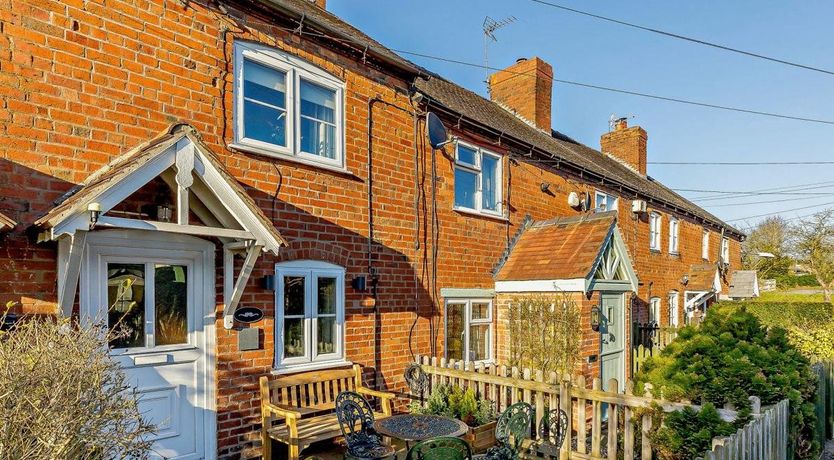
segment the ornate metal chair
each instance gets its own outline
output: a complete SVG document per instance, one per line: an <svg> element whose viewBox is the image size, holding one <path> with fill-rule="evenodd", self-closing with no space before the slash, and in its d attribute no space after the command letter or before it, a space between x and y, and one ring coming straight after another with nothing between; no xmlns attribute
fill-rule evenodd
<svg viewBox="0 0 834 460"><path fill-rule="evenodd" d="M406 460L471 460L472 456L470 448L466 441L455 437L439 437L419 442L414 445L408 452Z"/></svg>
<svg viewBox="0 0 834 460"><path fill-rule="evenodd" d="M500 416L496 425L495 432L496 440L501 444L507 445L517 452L522 442L526 439L530 437L534 410L529 403L519 402L508 407Z"/></svg>
<svg viewBox="0 0 834 460"><path fill-rule="evenodd" d="M358 393L346 391L339 394L336 399L335 409L341 430L347 444L347 449L345 453L345 458L368 460L395 458L397 452L392 446L384 444L382 438L374 429L374 417L372 408L365 398Z"/></svg>
<svg viewBox="0 0 834 460"><path fill-rule="evenodd" d="M531 445L531 451L543 454L549 458L558 458L561 447L564 442L566 431L568 428L568 418L566 413L560 409L553 409L544 413L539 428L539 439L535 444Z"/></svg>
<svg viewBox="0 0 834 460"><path fill-rule="evenodd" d="M420 401L422 402L424 398L424 393L428 386L429 382L428 375L423 371L421 366L416 363L411 363L406 369L404 373L404 378L412 394L418 396Z"/></svg>

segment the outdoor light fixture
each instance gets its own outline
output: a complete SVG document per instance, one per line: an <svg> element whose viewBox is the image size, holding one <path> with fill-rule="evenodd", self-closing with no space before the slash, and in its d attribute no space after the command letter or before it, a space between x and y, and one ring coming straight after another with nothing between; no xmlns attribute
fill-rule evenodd
<svg viewBox="0 0 834 460"><path fill-rule="evenodd" d="M90 214L90 222L89 229L92 230L95 226L98 221L101 214L101 204L97 202L93 202L88 205L87 209Z"/></svg>
<svg viewBox="0 0 834 460"><path fill-rule="evenodd" d="M601 319L601 312L599 306L595 306L591 308L590 319L591 327L593 331L599 331L600 327Z"/></svg>
<svg viewBox="0 0 834 460"><path fill-rule="evenodd" d="M157 205L157 217L158 221L165 222L170 222L172 217L172 208L167 205Z"/></svg>
<svg viewBox="0 0 834 460"><path fill-rule="evenodd" d="M540 185L540 189L541 191L546 193L548 192L551 185L549 182L542 182Z"/></svg>
<svg viewBox="0 0 834 460"><path fill-rule="evenodd" d="M367 287L367 283L366 278L365 276L358 276L354 278L353 278L351 283L354 290L362 292L366 291Z"/></svg>
<svg viewBox="0 0 834 460"><path fill-rule="evenodd" d="M263 289L268 290L274 290L275 288L275 276L273 275L265 275L262 279L262 285Z"/></svg>
<svg viewBox="0 0 834 460"><path fill-rule="evenodd" d="M682 278L680 282L681 282L681 284L685 286L688 285L689 281L689 277L686 273Z"/></svg>

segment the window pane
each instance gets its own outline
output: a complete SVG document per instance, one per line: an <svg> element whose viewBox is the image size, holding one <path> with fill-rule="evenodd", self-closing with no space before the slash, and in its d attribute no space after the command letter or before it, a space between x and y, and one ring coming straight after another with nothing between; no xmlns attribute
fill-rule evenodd
<svg viewBox="0 0 834 460"><path fill-rule="evenodd" d="M472 303L471 308L471 320L485 319L489 317L489 303Z"/></svg>
<svg viewBox="0 0 834 460"><path fill-rule="evenodd" d="M608 208L607 198L608 198L605 194L601 193L597 193L595 197L596 207L599 211L606 211Z"/></svg>
<svg viewBox="0 0 834 460"><path fill-rule="evenodd" d="M155 306L155 329L154 336L156 345L163 345L187 343L187 332L188 328L187 317L187 267L180 265L156 265L154 282Z"/></svg>
<svg viewBox="0 0 834 460"><path fill-rule="evenodd" d="M471 172L456 168L455 173L455 206L475 209L476 205L475 199L477 187L477 175Z"/></svg>
<svg viewBox="0 0 834 460"><path fill-rule="evenodd" d="M477 165L476 159L477 155L476 150L470 148L460 144L457 144L457 161L468 164L473 165Z"/></svg>
<svg viewBox="0 0 834 460"><path fill-rule="evenodd" d="M336 278L328 277L318 277L318 314L336 314L336 290L337 282Z"/></svg>
<svg viewBox="0 0 834 460"><path fill-rule="evenodd" d="M483 324L481 325L472 325L470 328L469 360L474 361L488 359L489 327L489 325Z"/></svg>
<svg viewBox="0 0 834 460"><path fill-rule="evenodd" d="M110 346L114 348L120 348L141 347L146 345L144 324L145 320L144 292L145 280L145 266L140 264L109 263L107 267L108 271L107 285L108 299L108 326L113 336L110 341Z"/></svg>
<svg viewBox="0 0 834 460"><path fill-rule="evenodd" d="M294 318L288 319L284 318L284 357L287 358L304 356L304 337L303 318Z"/></svg>
<svg viewBox="0 0 834 460"><path fill-rule="evenodd" d="M336 353L336 321L335 317L319 317L317 320L318 334L317 353L320 354Z"/></svg>
<svg viewBox="0 0 834 460"><path fill-rule="evenodd" d="M302 117L301 122L301 151L317 155L331 159L336 159L336 130L335 126L326 124L318 121Z"/></svg>
<svg viewBox="0 0 834 460"><path fill-rule="evenodd" d="M335 128L336 116L336 92L301 79L300 91L301 95L301 151L334 159L336 158L336 132Z"/></svg>
<svg viewBox="0 0 834 460"><path fill-rule="evenodd" d="M244 137L282 146L286 146L286 74L277 70L246 60L245 59L243 72L244 80L243 85L244 105L243 109Z"/></svg>
<svg viewBox="0 0 834 460"><path fill-rule="evenodd" d="M499 159L486 155L482 156L482 203L483 209L498 211L498 206L499 189L498 176Z"/></svg>
<svg viewBox="0 0 834 460"><path fill-rule="evenodd" d="M301 315L305 315L305 278L302 276L284 276L284 314L288 316Z"/></svg>
<svg viewBox="0 0 834 460"><path fill-rule="evenodd" d="M447 359L452 359L459 360L463 359L464 348L464 334L465 320L464 316L465 308L465 304L448 304L447 309L446 349L446 355Z"/></svg>

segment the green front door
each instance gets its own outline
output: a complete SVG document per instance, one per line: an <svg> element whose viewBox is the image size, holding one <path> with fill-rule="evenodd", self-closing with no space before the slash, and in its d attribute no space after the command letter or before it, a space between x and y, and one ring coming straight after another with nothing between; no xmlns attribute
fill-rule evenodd
<svg viewBox="0 0 834 460"><path fill-rule="evenodd" d="M607 381L612 378L617 379L620 390L624 389L625 349L626 343L624 313L624 297L623 293L611 294L602 293L600 303L601 313L600 336L601 345L600 356L600 377L603 388L607 390Z"/></svg>

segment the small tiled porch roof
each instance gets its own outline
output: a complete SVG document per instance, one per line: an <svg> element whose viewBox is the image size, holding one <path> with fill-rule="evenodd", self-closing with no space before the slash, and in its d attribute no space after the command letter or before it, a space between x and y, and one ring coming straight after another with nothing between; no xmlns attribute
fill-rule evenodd
<svg viewBox="0 0 834 460"><path fill-rule="evenodd" d="M10 230L15 227L17 223L13 220L7 216L1 213L0 214L0 231L5 231Z"/></svg>
<svg viewBox="0 0 834 460"><path fill-rule="evenodd" d="M690 266L688 274L688 283L685 288L690 291L703 291L720 290L720 282L717 287L718 277L718 267L714 264L698 264Z"/></svg>
<svg viewBox="0 0 834 460"><path fill-rule="evenodd" d="M512 247L508 257L496 274L496 281L510 281L572 279L588 277L594 269L606 242L616 225L615 212L584 215L579 217L561 218L534 223L523 233Z"/></svg>
<svg viewBox="0 0 834 460"><path fill-rule="evenodd" d="M753 298L759 296L759 289L757 275L757 271L753 270L738 270L733 272L732 277L732 281L729 287L729 296L733 298Z"/></svg>

